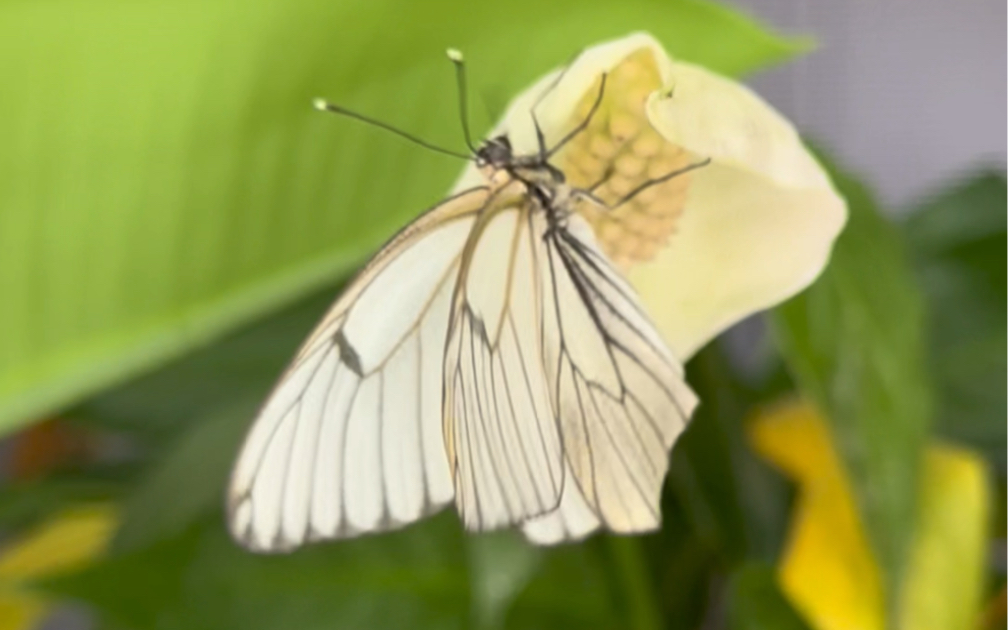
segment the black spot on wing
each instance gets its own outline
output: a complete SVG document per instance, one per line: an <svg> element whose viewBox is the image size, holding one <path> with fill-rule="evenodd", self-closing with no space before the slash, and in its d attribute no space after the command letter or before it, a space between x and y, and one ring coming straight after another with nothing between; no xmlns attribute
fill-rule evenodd
<svg viewBox="0 0 1008 630"><path fill-rule="evenodd" d="M340 361L359 377L363 378L363 372L359 356L356 351L350 344L342 328L334 335L334 341L339 349L340 357Z"/></svg>

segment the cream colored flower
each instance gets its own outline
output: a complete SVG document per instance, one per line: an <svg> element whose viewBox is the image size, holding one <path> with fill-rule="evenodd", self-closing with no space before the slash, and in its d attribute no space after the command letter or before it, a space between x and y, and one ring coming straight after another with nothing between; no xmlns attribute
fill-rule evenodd
<svg viewBox="0 0 1008 630"><path fill-rule="evenodd" d="M507 133L517 155L536 153L537 142L531 114L533 107L550 147L586 118L601 91L602 100L586 131L578 135L551 160L575 187L592 188L597 197L612 205L646 181L709 159L711 163L644 191L616 209L606 211L586 203L580 207L606 252L623 268L674 352L684 360L717 334L745 316L778 303L808 286L826 266L832 244L846 220L846 205L789 123L745 86L688 63L672 60L651 35L638 33L584 50L565 71L552 71L515 99L491 135ZM470 167L458 181L455 191L480 183L480 173Z"/></svg>

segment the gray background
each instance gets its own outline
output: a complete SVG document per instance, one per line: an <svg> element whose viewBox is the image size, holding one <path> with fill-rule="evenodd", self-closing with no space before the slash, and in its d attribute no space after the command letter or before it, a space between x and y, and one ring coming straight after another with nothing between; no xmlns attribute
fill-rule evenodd
<svg viewBox="0 0 1008 630"><path fill-rule="evenodd" d="M751 81L752 86L807 134L826 147L873 189L887 209L894 212L984 165L1004 171L1006 159L1006 90L1008 71L1006 60L1006 25L1008 1L1000 0L731 0L732 5L786 34L814 36L820 47L804 58L758 76Z"/></svg>

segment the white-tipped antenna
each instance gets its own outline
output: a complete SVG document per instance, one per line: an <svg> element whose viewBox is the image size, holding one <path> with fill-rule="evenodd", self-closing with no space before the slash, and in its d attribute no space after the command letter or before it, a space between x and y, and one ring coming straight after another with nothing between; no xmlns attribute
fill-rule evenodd
<svg viewBox="0 0 1008 630"><path fill-rule="evenodd" d="M332 103L322 98L315 98L312 102L313 108L317 110L342 115L388 131L416 144L437 152L470 161L474 160L472 156L440 147L390 125Z"/></svg>
<svg viewBox="0 0 1008 630"><path fill-rule="evenodd" d="M477 151L472 141L468 122L467 99L467 87L465 65L463 54L459 50L452 48L447 48L446 53L449 60L455 65L459 97L459 108L465 143L471 152L476 153Z"/></svg>

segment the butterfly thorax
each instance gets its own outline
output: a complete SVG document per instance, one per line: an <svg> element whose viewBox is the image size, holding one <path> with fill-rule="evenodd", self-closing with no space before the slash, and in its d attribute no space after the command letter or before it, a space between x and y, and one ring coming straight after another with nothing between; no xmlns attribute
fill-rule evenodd
<svg viewBox="0 0 1008 630"><path fill-rule="evenodd" d="M563 209L567 207L571 198L571 189L566 183L563 172L549 163L544 156L537 154L518 156L514 155L509 139L504 135L485 141L476 154L477 165L483 170L492 188L501 189L515 180L524 184L525 192L540 210L545 212L552 223L564 214Z"/></svg>

